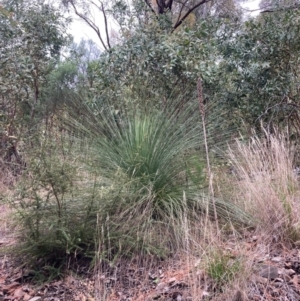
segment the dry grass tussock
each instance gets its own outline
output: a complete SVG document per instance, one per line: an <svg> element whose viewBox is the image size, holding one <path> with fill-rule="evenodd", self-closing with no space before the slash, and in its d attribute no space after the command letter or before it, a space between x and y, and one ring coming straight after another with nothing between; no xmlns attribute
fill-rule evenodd
<svg viewBox="0 0 300 301"><path fill-rule="evenodd" d="M181 236L174 238L180 240L176 243L182 245L182 240L186 240L183 247L163 260L149 256L137 256L131 259L125 258L119 258L117 262L109 264L98 258L95 268L95 290L96 300L109 300L113 301L126 300L126 295L135 301L154 300L215 300L232 301L235 295L244 297L248 280L251 276L252 262L252 256L246 257L246 246L238 233L228 235L224 233L217 235L216 223L206 216L195 224L183 216L181 222ZM104 250L105 246L99 241L99 256ZM180 296L176 299L177 292Z"/></svg>
<svg viewBox="0 0 300 301"><path fill-rule="evenodd" d="M234 176L229 179L230 183L232 198L255 218L257 225L256 229L259 234L263 233L265 242L294 242L300 239L300 219L299 183L297 176L293 170L293 151L289 146L284 136L276 135L271 135L267 133L265 138L252 137L249 142L237 141L235 145L230 148L228 154Z"/></svg>

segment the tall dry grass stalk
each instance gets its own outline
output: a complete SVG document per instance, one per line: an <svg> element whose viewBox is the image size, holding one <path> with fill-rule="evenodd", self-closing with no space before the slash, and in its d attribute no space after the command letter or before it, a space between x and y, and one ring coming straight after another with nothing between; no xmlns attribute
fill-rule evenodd
<svg viewBox="0 0 300 301"><path fill-rule="evenodd" d="M293 151L288 146L286 137L279 135L271 135L265 131L265 137L260 139L257 135L253 137L247 142L237 140L236 144L229 149L228 155L232 165L232 169L235 176L233 183L233 191L234 197L238 203L243 205L246 211L250 213L256 220L257 224L257 231L264 234L264 239L277 242L295 241L300 238L300 222L299 218L300 214L299 183L296 175L293 169Z"/></svg>
<svg viewBox="0 0 300 301"><path fill-rule="evenodd" d="M231 236L228 244L228 235L222 235L217 228L214 220L210 219L206 215L206 219L198 220L197 226L183 216L182 224L187 247L180 255L175 263L178 271L186 271L185 276L185 280L188 286L188 295L191 300L202 300L207 299L219 301L230 301L234 300L235 296L241 296L243 298L247 286L247 282L250 276L252 263L243 254L243 247L239 237ZM201 227L202 231L195 232L194 230ZM218 239L215 238L218 233Z"/></svg>
<svg viewBox="0 0 300 301"><path fill-rule="evenodd" d="M215 201L214 197L213 180L213 174L212 174L209 156L208 142L205 118L205 107L202 88L202 83L200 78L199 77L197 84L197 88L199 104L199 109L202 121L203 137L205 148L206 155L207 169L209 181L209 191L213 204L214 215L214 219L215 219L218 232L219 232L218 225L218 218Z"/></svg>

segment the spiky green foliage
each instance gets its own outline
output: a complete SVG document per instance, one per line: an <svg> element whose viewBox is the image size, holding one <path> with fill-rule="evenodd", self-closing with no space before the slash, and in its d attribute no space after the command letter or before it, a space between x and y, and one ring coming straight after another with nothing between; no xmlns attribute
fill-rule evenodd
<svg viewBox="0 0 300 301"><path fill-rule="evenodd" d="M152 254L163 256L184 246L186 241L182 231L182 216L186 217L195 225L204 213L211 215L212 209L211 199L205 197L206 179L202 132L197 101L192 100L184 103L179 101L167 102L163 109L149 108L143 112L141 110L117 112L105 104L88 104L78 96L74 96L65 106L57 120L60 124L40 141L39 147L32 150L31 160L28 160L28 171L32 177L25 176L18 194L21 206L20 214L25 230L27 249L37 257L42 257L46 260L53 256L63 262L67 257L90 254L98 248L100 257L112 260L122 256ZM236 224L244 222L242 212L228 202L216 200L216 206L221 220L233 220ZM216 115L210 114L207 121L210 134L215 132L210 125L211 119L219 123L216 131L220 130L222 115L216 111ZM216 145L217 140L211 139Z"/></svg>
<svg viewBox="0 0 300 301"><path fill-rule="evenodd" d="M181 226L176 223L178 217L187 212L190 218L199 218L203 212L211 213L212 209L211 200L203 196L206 184L205 157L203 150L204 144L202 125L198 111L198 104L196 100L192 99L184 102L178 100L166 101L162 110L154 108L147 108L146 112L139 110L133 111L114 112L107 106L103 104L91 107L83 104L82 100L73 102L69 107L76 105L65 119L66 126L71 132L84 134L90 145L89 155L93 158L91 164L91 171L100 173L101 181L107 186L107 195L102 204L103 216L101 224L107 224L106 216L109 216L111 233L115 234L114 240L120 242L125 237L132 241L153 246L169 246L172 238L169 234ZM209 136L208 143L216 149L227 142L231 132L226 127L224 116L225 112L221 112L211 107L211 111L207 118L207 125ZM221 200L215 200L221 219L232 219L237 223L249 221L242 211L226 202ZM162 229L168 229L168 234L163 236L163 243L159 234ZM219 139L221 127L224 129L223 138ZM73 112L81 112L77 119Z"/></svg>

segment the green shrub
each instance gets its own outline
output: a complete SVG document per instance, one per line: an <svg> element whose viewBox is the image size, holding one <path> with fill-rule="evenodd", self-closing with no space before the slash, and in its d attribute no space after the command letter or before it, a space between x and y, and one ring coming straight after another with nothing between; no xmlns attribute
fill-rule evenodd
<svg viewBox="0 0 300 301"><path fill-rule="evenodd" d="M58 266L71 254L85 255L94 250L94 235L98 205L96 205L95 183L89 177L90 175L80 173L84 163L75 161L80 158L74 149L75 145L66 139L64 133L54 137L50 136L39 139L39 144L31 151L26 170L17 188L12 204L17 209L19 218L23 225L22 234L24 242L21 247L23 253L27 254L32 259L31 263L37 263L36 258L41 265L50 262Z"/></svg>
<svg viewBox="0 0 300 301"><path fill-rule="evenodd" d="M203 140L196 102L192 101L183 105L173 102L162 111L150 110L146 113L129 111L118 114L108 106L87 106L80 100L72 102L60 117L61 125L45 135L33 149L28 164L28 168L18 191L19 202L15 204L24 227L25 251L37 262L45 264L50 262L58 266L68 259L83 256L94 256L96 249L99 257L112 261L122 256L150 254L162 257L185 246L186 240L182 231L182 216L187 217L191 224L196 224L206 212L213 215L211 198L205 197L206 181L205 164L201 154ZM221 200L216 200L216 206L221 219L234 220L237 224L244 222L243 212L229 203Z"/></svg>

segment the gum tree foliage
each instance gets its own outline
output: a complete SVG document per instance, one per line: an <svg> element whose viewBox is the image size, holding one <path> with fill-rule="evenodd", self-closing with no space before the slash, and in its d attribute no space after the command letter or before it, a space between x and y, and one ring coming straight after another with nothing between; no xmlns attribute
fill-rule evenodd
<svg viewBox="0 0 300 301"><path fill-rule="evenodd" d="M94 84L95 76L94 71L95 73L95 68L96 62L99 58L101 54L99 47L91 40L87 40L83 39L77 44L75 43L71 45L70 50L71 55L71 59L75 62L78 67L78 77L77 79L79 86L86 87L92 89Z"/></svg>
<svg viewBox="0 0 300 301"><path fill-rule="evenodd" d="M131 1L129 6L128 1L75 1L63 1L64 6L76 14L96 32L104 50L98 61L93 61L92 94L95 101L109 98L116 107L120 109L131 102L135 105L139 102L146 107L153 102L162 106L166 98L176 96L179 92L194 91L197 78L201 75L205 86L212 81L214 73L217 67L215 63L218 58L216 51L216 45L220 37L226 31L232 32L229 24L238 22L240 18L239 1L232 0L212 1L147 1L137 0ZM109 20L114 20L118 27L113 33L117 36L112 44L111 32L108 26ZM99 12L95 21L94 16L95 12ZM102 22L98 20L102 17Z"/></svg>
<svg viewBox="0 0 300 301"><path fill-rule="evenodd" d="M203 5L212 1L213 0L189 0L185 1L161 0L134 0L130 3L123 0L107 1L97 0L99 1L87 0L76 1L74 0L62 0L62 5L67 9L72 11L88 25L97 35L103 48L107 50L111 49L110 35L108 26L109 20L111 17L115 19L120 27L121 28L134 22L141 23L147 22L153 17L157 19L162 28L168 29L168 31L172 31L179 27L189 16L194 10ZM102 21L106 30L102 31L98 21L95 17L95 11L98 16L102 16Z"/></svg>
<svg viewBox="0 0 300 301"><path fill-rule="evenodd" d="M226 102L231 107L237 118L242 119L251 125L259 125L261 121L271 125L277 125L281 123L288 125L290 130L295 129L299 132L300 126L298 111L299 103L299 52L300 48L299 39L300 29L299 16L300 10L296 8L264 13L260 14L257 18L246 21L242 27L231 40L227 40L220 48L223 55L220 64L220 85L221 85L219 98Z"/></svg>
<svg viewBox="0 0 300 301"><path fill-rule="evenodd" d="M259 4L259 6L261 10L263 13L270 12L280 11L298 8L300 4L300 1L298 0L261 0Z"/></svg>
<svg viewBox="0 0 300 301"><path fill-rule="evenodd" d="M2 159L9 162L14 154L18 158L16 147L18 141L23 138L24 134L33 128L36 118L39 114L42 87L46 84L46 77L54 67L60 56L62 48L67 42L67 36L65 32L67 23L64 17L52 6L39 1L35 2L21 1L7 1L0 8L0 110L1 135L0 138Z"/></svg>
<svg viewBox="0 0 300 301"><path fill-rule="evenodd" d="M201 76L204 80L205 86L211 82L217 67L215 63L218 58L216 45L221 36L232 31L229 24L238 22L238 7L235 1L224 0L221 7L219 2L210 1L194 9L185 20L185 24L175 29L169 26L167 12L165 14L153 13L144 1L133 1L130 7L121 1L111 2L115 4L106 10L107 15L112 16L119 25L119 38L117 43L101 54L98 61L93 63L94 71L93 90L94 100L109 97L118 109L132 101L135 106L138 102L146 107L153 102L162 106L166 98L177 96L179 92L194 92L197 78ZM180 13L176 8L175 1L173 15Z"/></svg>
<svg viewBox="0 0 300 301"><path fill-rule="evenodd" d="M298 1L271 1L264 3L266 8L257 18L242 22L238 1L209 1L194 9L185 20L183 24L174 30L174 25L180 14L180 3L174 1L170 10L171 2L165 1L136 1L130 6L121 1L101 2L107 17L116 19L120 29L118 43L108 48L93 65L93 100L109 97L118 110L131 103L146 107L152 102L161 107L168 97L178 95L183 91L194 91L196 79L202 76L206 99L215 100L226 107L230 107L233 115L231 119L236 123L240 121L246 122L250 126L257 125L262 121L272 124L288 120L291 127L299 127L297 111L298 54ZM186 1L181 14L190 10L197 1L192 2Z"/></svg>
<svg viewBox="0 0 300 301"><path fill-rule="evenodd" d="M147 26L155 20L159 26L161 30L165 30L166 34L171 34L182 25L194 19L214 14L216 16L228 17L236 13L239 5L243 0L187 0L183 1L179 0L134 0L130 1L120 0L107 1L99 0L61 0L61 3L64 8L74 13L87 25L96 33L104 50L108 51L112 48L113 44L111 37L111 33L114 29L111 28L110 24L113 19L114 27L117 25L121 39L134 29Z"/></svg>
<svg viewBox="0 0 300 301"><path fill-rule="evenodd" d="M163 102L170 97L175 97L181 93L193 91L196 80L200 75L208 81L215 71L215 40L211 35L212 28L209 22L202 22L197 28L193 29L186 28L173 35L167 35L163 32L149 28L138 30L120 44L111 49L109 53L105 52L100 56L95 73L94 89L102 92L96 97L108 97L114 101L116 106L121 109L123 105L129 105L130 101L135 105L140 104L146 108L150 103L163 106Z"/></svg>

